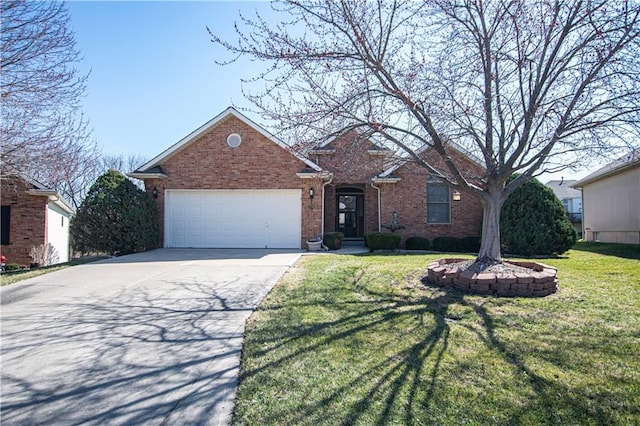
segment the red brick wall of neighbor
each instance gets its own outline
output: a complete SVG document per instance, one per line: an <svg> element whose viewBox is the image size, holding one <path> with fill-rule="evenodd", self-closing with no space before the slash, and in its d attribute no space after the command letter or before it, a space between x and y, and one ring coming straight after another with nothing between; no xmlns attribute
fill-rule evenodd
<svg viewBox="0 0 640 426"><path fill-rule="evenodd" d="M157 203L162 229L164 217L164 189L302 189L302 234L301 248L309 236L314 236L320 232L321 222L321 198L316 196L311 202L307 194L312 186L318 195L322 184L321 179L301 179L296 174L308 166L284 149L233 116L229 116L197 139L168 158L161 165L168 179L146 179L145 184L148 195L155 186L159 192ZM226 139L230 133L238 133L242 139L241 145L234 149L227 146Z"/></svg>
<svg viewBox="0 0 640 426"><path fill-rule="evenodd" d="M402 234L403 240L411 236L422 236L431 240L436 237L446 236L457 237L480 236L483 213L482 205L476 196L469 192L461 191L461 201L451 201L450 224L426 224L426 209L427 205L426 194L426 182L428 173L426 169L414 163L408 163L397 170L394 175L402 179L394 184L386 183L381 185L381 224L387 224L391 223L393 211L397 211L400 225L406 228L395 232ZM483 172L481 168L459 155L453 155L455 161L469 174L479 175ZM428 151L425 157L432 164L443 167L442 161L438 158L436 153ZM388 231L383 228L384 233Z"/></svg>
<svg viewBox="0 0 640 426"><path fill-rule="evenodd" d="M1 179L1 205L11 205L10 228L10 244L0 246L0 251L7 259L7 263L15 263L28 266L32 261L28 251L34 246L44 244L46 240L47 225L46 223L47 197L29 195L24 193L31 188L23 181L16 179Z"/></svg>

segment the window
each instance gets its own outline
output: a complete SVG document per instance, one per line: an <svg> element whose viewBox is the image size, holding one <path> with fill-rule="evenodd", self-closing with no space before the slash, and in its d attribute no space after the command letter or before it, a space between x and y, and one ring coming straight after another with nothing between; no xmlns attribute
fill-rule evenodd
<svg viewBox="0 0 640 426"><path fill-rule="evenodd" d="M444 223L450 223L450 191L448 186L447 186L439 179L429 176L427 179L427 223L431 224Z"/></svg>
<svg viewBox="0 0 640 426"><path fill-rule="evenodd" d="M10 211L11 209L9 205L1 206L0 216L1 226L0 233L1 245L8 245L10 242Z"/></svg>

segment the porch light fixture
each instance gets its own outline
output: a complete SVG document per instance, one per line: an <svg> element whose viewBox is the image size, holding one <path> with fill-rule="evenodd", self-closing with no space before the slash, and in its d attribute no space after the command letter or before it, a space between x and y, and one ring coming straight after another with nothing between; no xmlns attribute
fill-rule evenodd
<svg viewBox="0 0 640 426"><path fill-rule="evenodd" d="M154 199L157 199L158 198L158 194L159 192L157 188L155 186L152 190L152 195Z"/></svg>
<svg viewBox="0 0 640 426"><path fill-rule="evenodd" d="M309 190L309 197L311 200L314 198L315 192L314 194L314 190L315 189L311 188Z"/></svg>
<svg viewBox="0 0 640 426"><path fill-rule="evenodd" d="M452 197L453 200L456 201L460 201L461 199L461 193L458 191L454 191Z"/></svg>

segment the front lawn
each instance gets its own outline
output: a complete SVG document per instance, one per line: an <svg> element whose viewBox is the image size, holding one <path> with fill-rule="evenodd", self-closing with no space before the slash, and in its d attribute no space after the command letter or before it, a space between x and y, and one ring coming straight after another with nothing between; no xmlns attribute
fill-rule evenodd
<svg viewBox="0 0 640 426"><path fill-rule="evenodd" d="M613 251L616 256L602 254L592 245L578 246L564 259L543 260L559 268L560 290L556 295L535 299L473 296L425 286L418 279L428 262L443 255L307 256L290 271L253 314L247 325L241 375L234 417L234 424L430 424L449 425L472 424L640 424L640 249Z"/></svg>

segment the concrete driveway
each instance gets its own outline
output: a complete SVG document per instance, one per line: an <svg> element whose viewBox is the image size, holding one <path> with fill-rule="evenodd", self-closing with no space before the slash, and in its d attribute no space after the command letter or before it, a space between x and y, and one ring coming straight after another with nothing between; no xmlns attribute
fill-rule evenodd
<svg viewBox="0 0 640 426"><path fill-rule="evenodd" d="M1 288L1 420L2 425L54 424L229 424L236 390L245 320L282 275L300 256L299 252L254 250L161 249L70 268Z"/></svg>

